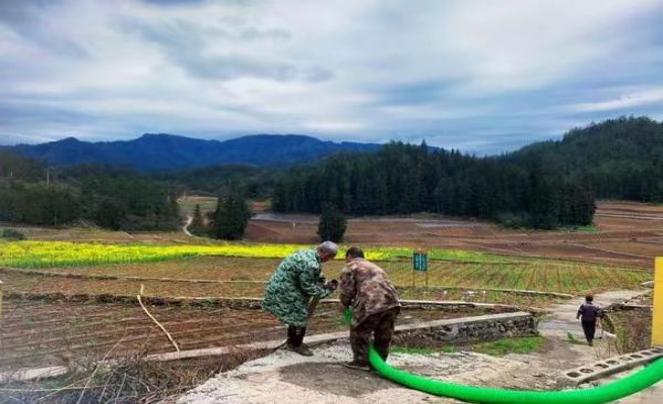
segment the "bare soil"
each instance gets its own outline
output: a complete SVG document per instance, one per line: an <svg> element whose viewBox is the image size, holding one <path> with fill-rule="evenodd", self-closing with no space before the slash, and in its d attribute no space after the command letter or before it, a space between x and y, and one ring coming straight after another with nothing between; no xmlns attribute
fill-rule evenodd
<svg viewBox="0 0 663 404"><path fill-rule="evenodd" d="M644 267L651 268L653 258L663 250L663 206L639 203L602 201L598 203L598 208L594 220L595 228L576 230L550 231L517 230L505 229L491 223L432 215L418 215L407 217L362 217L349 219L345 240L348 244L371 245L394 245L416 247L454 248L520 256L531 256L578 260L588 262ZM249 225L246 236L247 240L265 242L312 243L317 241L317 217L313 215L290 215L262 214L253 219Z"/></svg>
<svg viewBox="0 0 663 404"><path fill-rule="evenodd" d="M152 353L173 352L174 348L166 337L148 317L139 306L130 304L112 304L57 301L33 301L5 300L3 310L3 322L0 331L0 368L39 367L91 361L100 358L116 344L110 357L119 357ZM159 305L147 307L149 311L170 333L182 350L228 346L259 341L277 340L285 337L284 327L271 314L258 310L241 310L225 308ZM404 309L399 319L399 324L485 314L485 309L464 308L452 311L436 310ZM309 335L343 330L347 328L341 321L337 310L328 307L318 309L307 331Z"/></svg>
<svg viewBox="0 0 663 404"><path fill-rule="evenodd" d="M430 214L421 214L404 217L357 217L349 219L345 240L346 244L403 246L415 248L454 248L517 256L569 259L587 262L646 268L652 268L652 259L663 250L663 205L629 202L599 201L594 219L594 227L587 229L551 231L517 230L503 228L492 223ZM254 207L258 214L249 222L245 237L246 241L278 243L292 243L313 244L318 242L317 230L318 216L304 214L284 215L267 212L267 203L261 202ZM3 227L10 227L25 233L28 239L114 242L175 243L206 243L205 239L188 237L184 232L116 232L90 227L50 228L4 224ZM201 198L200 202L210 204L209 198ZM188 203L183 209L186 214L192 204ZM190 196L192 202L198 197Z"/></svg>

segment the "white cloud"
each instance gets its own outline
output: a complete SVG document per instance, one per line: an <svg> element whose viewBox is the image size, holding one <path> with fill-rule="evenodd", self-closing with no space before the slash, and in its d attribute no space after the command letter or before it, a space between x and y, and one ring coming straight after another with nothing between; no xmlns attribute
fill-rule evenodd
<svg viewBox="0 0 663 404"><path fill-rule="evenodd" d="M656 103L663 103L663 88L655 88L652 89L626 94L610 100L595 102L581 103L573 105L571 109L576 111L583 112L622 110L628 108L636 107Z"/></svg>
<svg viewBox="0 0 663 404"><path fill-rule="evenodd" d="M558 114L618 110L617 105L640 106L656 102L663 75L660 71L633 80L633 69L654 70L663 30L647 18L662 9L660 2L647 0L573 1L414 1L312 1L280 0L221 2L184 2L173 7L138 1L66 0L55 2L4 1L0 7L0 135L33 136L35 141L67 135L96 139L105 136L132 138L144 131L176 132L199 137L220 137L257 132L299 132L341 139L386 140L390 137L415 138L434 133L437 145L456 141L443 133L461 133L463 138L478 137L471 145L494 144L495 138L487 133L562 133L559 123L571 120ZM622 80L641 89L628 97L597 102L587 89L574 87L586 77L596 86L615 86L609 81ZM574 111L562 111L572 98Z"/></svg>

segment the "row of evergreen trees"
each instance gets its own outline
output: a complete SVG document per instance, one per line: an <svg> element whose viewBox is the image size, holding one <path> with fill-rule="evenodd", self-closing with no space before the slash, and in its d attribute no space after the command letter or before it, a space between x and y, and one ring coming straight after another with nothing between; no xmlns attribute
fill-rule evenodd
<svg viewBox="0 0 663 404"><path fill-rule="evenodd" d="M195 205L189 230L194 235L227 240L238 240L243 238L249 220L252 214L246 200L241 193L234 192L218 199L216 210L204 217L199 204ZM322 211L318 228L318 234L321 241L330 240L336 242L341 242L347 227L346 217L337 209L330 205L326 205Z"/></svg>
<svg viewBox="0 0 663 404"><path fill-rule="evenodd" d="M196 205L193 214L192 221L189 227L190 233L200 236L206 236L219 239L232 240L237 240L242 238L252 213L246 200L241 193L234 192L218 198L216 210L209 213L206 218L202 213L199 205Z"/></svg>
<svg viewBox="0 0 663 404"><path fill-rule="evenodd" d="M211 224L213 237L220 239L238 240L242 238L249 220L252 214L245 199L241 195L232 193L219 199L216 209L212 217Z"/></svg>
<svg viewBox="0 0 663 404"><path fill-rule="evenodd" d="M70 223L80 217L82 203L80 196L76 189L66 185L39 183L26 183L19 181L0 181L0 221L41 225L60 225Z"/></svg>
<svg viewBox="0 0 663 404"><path fill-rule="evenodd" d="M583 181L565 178L539 164L521 165L511 162L507 157L479 158L462 154L456 151L432 150L424 144L420 146L391 143L375 154L355 154L337 155L316 165L292 170L275 184L272 202L273 209L280 212L320 212L324 204L331 204L347 214L406 214L425 211L451 215L500 220L513 225L548 229L564 225L587 225L591 223L595 207L591 187Z"/></svg>
<svg viewBox="0 0 663 404"><path fill-rule="evenodd" d="M80 220L91 221L102 227L117 230L167 230L176 228L179 222L178 208L175 196L164 186L136 172L91 166L84 166L62 169L49 169L37 162L5 151L0 151L0 221L40 225L64 225Z"/></svg>

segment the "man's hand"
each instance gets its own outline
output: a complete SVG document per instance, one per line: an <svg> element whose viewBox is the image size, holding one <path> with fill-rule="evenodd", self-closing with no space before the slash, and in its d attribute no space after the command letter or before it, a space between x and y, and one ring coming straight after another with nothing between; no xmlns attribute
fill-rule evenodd
<svg viewBox="0 0 663 404"><path fill-rule="evenodd" d="M332 279L325 284L325 287L333 292L334 291L338 288L338 281L334 279Z"/></svg>

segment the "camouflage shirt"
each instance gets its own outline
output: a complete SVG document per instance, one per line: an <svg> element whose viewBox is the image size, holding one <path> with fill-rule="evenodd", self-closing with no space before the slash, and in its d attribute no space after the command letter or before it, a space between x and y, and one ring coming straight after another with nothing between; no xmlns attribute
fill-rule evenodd
<svg viewBox="0 0 663 404"><path fill-rule="evenodd" d="M282 322L286 324L301 327L306 326L308 318L308 302L311 297L324 298L330 295L332 291L324 287L320 281L321 277L321 261L316 249L299 251L285 258L279 265L266 286L262 308L272 313Z"/></svg>
<svg viewBox="0 0 663 404"><path fill-rule="evenodd" d="M368 316L385 311L392 308L400 306L397 293L394 287L387 279L384 270L372 263L361 258L357 258L348 263L342 271L339 285L340 297L342 304L347 307L351 306L353 310L352 327L355 327L363 322Z"/></svg>

